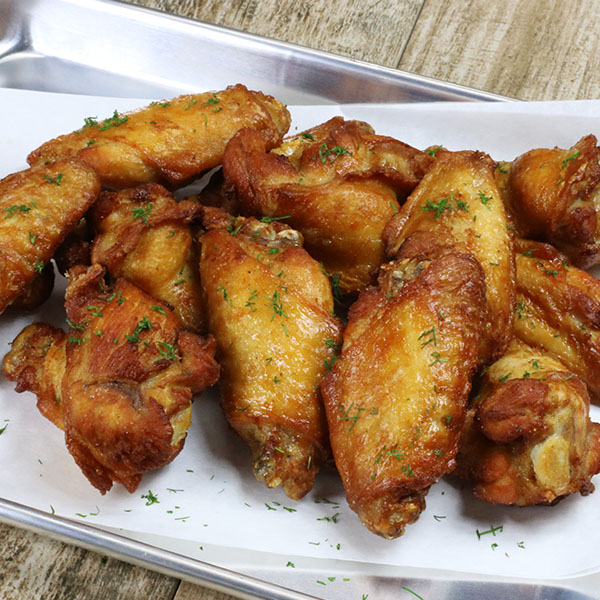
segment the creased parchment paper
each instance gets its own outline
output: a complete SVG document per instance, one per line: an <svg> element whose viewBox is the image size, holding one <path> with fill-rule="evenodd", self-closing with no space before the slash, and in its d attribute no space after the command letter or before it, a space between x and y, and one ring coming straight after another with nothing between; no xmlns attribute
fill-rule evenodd
<svg viewBox="0 0 600 600"><path fill-rule="evenodd" d="M249 450L225 424L214 389L195 400L193 422L184 450L169 467L145 476L137 492L131 495L119 486L103 497L89 485L67 452L62 433L38 413L33 394L15 394L14 385L1 378L0 387L0 459L2 467L0 497L85 522L203 543L280 553L285 566L285 556L320 557L531 578L559 578L600 569L600 492L587 497L571 496L555 507L509 508L480 504L456 479L448 478L433 487L427 498L427 509L416 524L408 527L405 537L385 542L367 531L346 505L340 480L332 468L321 473L310 496L296 503L277 490L268 490L252 477ZM362 105L292 107L293 133L337 115L369 121L379 133L393 136L419 148L440 144L452 149L477 149L488 152L497 160L508 160L533 147L571 146L585 133L600 133L600 102L585 102L485 104ZM49 138L79 128L87 116L106 118L116 110L125 110L146 104L144 100L75 96L1 89L0 176L25 168L27 153ZM4 314L0 319L0 346L3 355L18 332L32 320L45 320L64 327L63 284L60 278L53 298L33 315ZM592 417L600 422L600 409L592 407ZM158 502L148 503L149 490Z"/></svg>

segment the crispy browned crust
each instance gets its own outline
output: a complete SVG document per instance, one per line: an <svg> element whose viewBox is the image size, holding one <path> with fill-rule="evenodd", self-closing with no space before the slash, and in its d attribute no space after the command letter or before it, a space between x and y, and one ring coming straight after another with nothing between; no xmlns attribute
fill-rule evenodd
<svg viewBox="0 0 600 600"><path fill-rule="evenodd" d="M218 379L219 368L213 358L215 348L213 340L203 340L189 332L181 331L176 319L165 307L124 279L118 279L113 290L103 285L104 268L99 265L72 269L66 295L66 308L71 328L69 335L44 324L31 325L20 335L4 361L3 370L7 377L18 381L18 391L29 390L38 394L40 411L51 420L64 428L67 448L91 484L104 494L115 482L123 484L131 493L135 490L144 472L163 466L172 460L182 448L190 422L192 393L199 393Z"/></svg>
<svg viewBox="0 0 600 600"><path fill-rule="evenodd" d="M100 191L99 181L93 171L83 163L72 160L63 160L46 167L36 167L13 174L0 181L0 313L19 296L24 294L38 274L51 268L47 264L69 231L74 228Z"/></svg>
<svg viewBox="0 0 600 600"><path fill-rule="evenodd" d="M105 265L112 276L125 278L152 296L170 306L183 328L202 332L205 328L198 268L198 254L191 226L192 221L201 217L203 209L201 205L192 200L177 201L168 191L158 184L148 184L134 189L103 193L94 208L94 225L97 235L94 240L91 254L92 262Z"/></svg>
<svg viewBox="0 0 600 600"><path fill-rule="evenodd" d="M47 142L30 154L27 159L30 165L48 164L65 157L76 156L96 170L104 185L118 189L151 182L164 182L179 184L221 163L225 146L231 137L242 127L251 127L257 130L269 148L278 145L290 126L290 116L285 106L270 96L249 90L240 83L221 91L181 96L166 102L154 103L142 109L109 118Z"/></svg>
<svg viewBox="0 0 600 600"><path fill-rule="evenodd" d="M586 135L570 149L534 149L518 157L511 165L505 200L514 217L518 232L521 237L552 243L568 256L575 265L581 268L587 268L598 262L600 255L600 163L600 152L595 135Z"/></svg>
<svg viewBox="0 0 600 600"><path fill-rule="evenodd" d="M223 408L230 425L249 444L253 455L255 477L270 487L282 486L289 498L299 499L311 489L318 470L328 454L327 430L318 386L329 364L333 361L341 336L341 324L332 316L333 302L330 285L320 266L301 247L302 235L281 223L262 223L254 219L234 218L216 209L207 208L204 223L208 231L201 239L201 279L209 314L209 329L216 339L219 359L223 372L221 387Z"/></svg>
<svg viewBox="0 0 600 600"><path fill-rule="evenodd" d="M511 338L515 292L515 272L513 246L504 208L494 177L495 163L485 154L470 151L452 152L441 149L436 153L434 164L399 212L387 225L384 235L388 255L392 257L401 252L405 255L425 258L442 253L447 249L463 251L473 255L482 266L486 279L487 314L481 339L480 366L485 366L503 354Z"/></svg>
<svg viewBox="0 0 600 600"><path fill-rule="evenodd" d="M61 429L64 429L64 414L61 388L66 360L66 341L67 337L63 331L45 323L33 323L25 328L15 339L12 343L10 351L4 356L2 364L2 372L8 380L16 382L16 392L30 391L37 395L37 406L41 414Z"/></svg>
<svg viewBox="0 0 600 600"><path fill-rule="evenodd" d="M585 496L595 489L589 478L600 471L600 425L589 420L589 397L584 382L550 356L519 342L513 342L506 355L492 365L483 377L481 390L469 410L464 434L461 440L456 474L473 481L475 495L486 502L522 506L540 504L554 504L569 494L579 492Z"/></svg>
<svg viewBox="0 0 600 600"><path fill-rule="evenodd" d="M37 274L21 294L14 299L8 307L30 311L36 309L48 299L53 291L55 279L54 270L51 264L41 272Z"/></svg>
<svg viewBox="0 0 600 600"><path fill-rule="evenodd" d="M287 218L286 223L303 233L306 248L312 256L323 263L327 272L338 277L340 290L344 293L355 293L375 281L376 271L385 256L381 237L383 228L398 209L399 205L423 176L431 161L429 156L392 138L375 135L367 124L338 117L286 141L269 154L260 136L249 130L240 131L228 145L225 153L223 169L230 195L234 195L240 212L249 215Z"/></svg>
<svg viewBox="0 0 600 600"><path fill-rule="evenodd" d="M467 398L476 364L485 306L485 285L483 270L472 256L458 252L448 252L432 260L400 258L384 266L379 277L379 287L364 291L350 310L341 356L322 384L333 454L344 485L350 506L369 529L382 537L393 538L402 535L406 525L415 521L425 506L424 498L430 486L454 468L457 446L465 415Z"/></svg>
<svg viewBox="0 0 600 600"><path fill-rule="evenodd" d="M593 403L600 403L600 281L595 277L569 264L567 258L550 245L520 240L516 244L517 284L517 299L514 332L515 336L530 345L549 353L584 381L588 387Z"/></svg>

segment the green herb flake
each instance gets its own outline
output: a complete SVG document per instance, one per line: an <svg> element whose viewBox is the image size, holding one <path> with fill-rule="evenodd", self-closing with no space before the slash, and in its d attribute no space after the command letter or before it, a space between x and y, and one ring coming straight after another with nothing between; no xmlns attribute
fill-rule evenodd
<svg viewBox="0 0 600 600"><path fill-rule="evenodd" d="M295 568L294 562L293 564L291 561L288 561L286 565L284 566L288 567Z"/></svg>
<svg viewBox="0 0 600 600"><path fill-rule="evenodd" d="M17 211L25 213L29 212L31 209L30 207L24 204L20 204L22 205L13 205L10 207L5 209L6 213L5 219L12 217L15 212Z"/></svg>
<svg viewBox="0 0 600 600"><path fill-rule="evenodd" d="M432 361L428 366L432 366L439 363L445 363L449 361L449 359L450 358L442 357L439 352L432 352L430 356L431 356L433 360Z"/></svg>
<svg viewBox="0 0 600 600"><path fill-rule="evenodd" d="M497 168L499 172L506 174L508 173L508 170L504 167L498 162L496 162L496 168Z"/></svg>
<svg viewBox="0 0 600 600"><path fill-rule="evenodd" d="M439 202L433 202L428 199L424 206L421 207L422 210L435 212L434 218L439 218L445 210L452 212L452 208L450 204L450 196L442 198Z"/></svg>
<svg viewBox="0 0 600 600"><path fill-rule="evenodd" d="M166 315L166 314L165 310L161 307L157 305L153 305L151 308L151 310L158 312L164 315Z"/></svg>
<svg viewBox="0 0 600 600"><path fill-rule="evenodd" d="M334 155L332 159L328 162L333 162L338 157L342 155L347 154L352 155L352 153L345 148L338 145L332 148L328 148L327 143L323 143L319 148L318 155L321 163L326 164L328 157Z"/></svg>
<svg viewBox="0 0 600 600"><path fill-rule="evenodd" d="M148 506L160 503L159 499L158 501L158 496L154 494L150 489L147 494L143 494L142 493L141 498L146 499L146 501L145 505Z"/></svg>
<svg viewBox="0 0 600 600"><path fill-rule="evenodd" d="M37 236L37 234L33 234L32 232L29 232L29 240L32 246L33 244L34 246Z"/></svg>
<svg viewBox="0 0 600 600"><path fill-rule="evenodd" d="M58 175L53 178L47 175L44 175L44 179L49 183L56 184L54 185L60 186L64 174L60 173Z"/></svg>
<svg viewBox="0 0 600 600"><path fill-rule="evenodd" d="M482 204L490 209L489 204L492 199L493 201L493 196L486 196L481 190L478 195Z"/></svg>
<svg viewBox="0 0 600 600"><path fill-rule="evenodd" d="M479 541L482 537L483 536L488 534L492 534L495 538L497 532L502 532L503 530L503 525L496 526L490 525L490 529L485 531L480 532L477 528L476 533Z"/></svg>
<svg viewBox="0 0 600 600"><path fill-rule="evenodd" d="M109 129L113 127L117 127L127 122L129 116L125 115L121 117L116 109L115 109L112 116L106 119L102 122L102 126L98 127L98 131L104 131Z"/></svg>
<svg viewBox="0 0 600 600"><path fill-rule="evenodd" d="M434 346L437 346L437 341L436 336L435 327L423 332L418 338L418 341L424 340L421 343L421 348L423 348L432 342Z"/></svg>
<svg viewBox="0 0 600 600"><path fill-rule="evenodd" d="M573 153L562 161L561 166L562 170L568 166L569 162L575 159L579 156L580 152L580 151L576 149Z"/></svg>
<svg viewBox="0 0 600 600"><path fill-rule="evenodd" d="M348 415L354 406L353 401L348 408L343 414L341 418L342 421L351 421L351 424L347 432L348 433L353 429L357 421L360 416L361 412L366 409L357 405L356 408L356 414L352 416ZM340 411L343 411L343 407L339 406Z"/></svg>
<svg viewBox="0 0 600 600"><path fill-rule="evenodd" d="M435 157L436 153L443 147L440 145L436 146L427 150L426 151L427 154L433 157Z"/></svg>
<svg viewBox="0 0 600 600"><path fill-rule="evenodd" d="M125 336L130 342L135 343L139 343L139 336L142 331L148 330L152 330L153 327L149 320L147 316L144 316L138 323L135 329L131 335L124 334Z"/></svg>
<svg viewBox="0 0 600 600"><path fill-rule="evenodd" d="M132 209L133 215L133 222L139 218L146 226L150 226L148 221L147 218L150 214L152 210L152 206L151 202L147 202L146 207L144 208L136 208Z"/></svg>
<svg viewBox="0 0 600 600"><path fill-rule="evenodd" d="M420 600L424 600L422 596L421 596L413 590L403 585L401 589L411 594Z"/></svg>
<svg viewBox="0 0 600 600"><path fill-rule="evenodd" d="M86 309L94 316L100 318L104 316L103 314L97 307L93 306L87 306Z"/></svg>
<svg viewBox="0 0 600 600"><path fill-rule="evenodd" d="M311 133L307 132L303 132L302 131L301 136L312 141L315 141L315 139L313 135Z"/></svg>

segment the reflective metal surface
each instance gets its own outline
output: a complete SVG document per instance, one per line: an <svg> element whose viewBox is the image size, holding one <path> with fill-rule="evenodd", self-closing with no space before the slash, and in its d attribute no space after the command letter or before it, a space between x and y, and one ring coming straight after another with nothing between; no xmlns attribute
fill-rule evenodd
<svg viewBox="0 0 600 600"><path fill-rule="evenodd" d="M0 521L26 528L39 533L167 574L202 584L213 589L233 594L240 598L256 600L305 600L321 598L327 600L344 600L357 594L378 600L396 600L401 593L408 595L410 591L430 600L592 600L595 597L564 588L524 583L508 583L398 577L385 577L373 575L352 575L352 586L340 588L328 587L318 597L238 573L137 541L84 524L61 518L5 500L0 500ZM305 590L315 580L315 573L308 571L296 573L288 571L288 575L284 579L287 586Z"/></svg>
<svg viewBox="0 0 600 600"><path fill-rule="evenodd" d="M290 104L378 102L416 102L450 100L500 100L499 96L333 55L109 0L0 0L0 86L61 92L128 97L158 97L196 90L221 88L241 80L252 89L262 89Z"/></svg>

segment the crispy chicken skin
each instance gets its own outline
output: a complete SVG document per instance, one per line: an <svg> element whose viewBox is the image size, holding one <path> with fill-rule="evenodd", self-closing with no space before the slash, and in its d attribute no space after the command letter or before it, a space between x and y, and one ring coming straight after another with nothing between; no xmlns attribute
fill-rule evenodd
<svg viewBox="0 0 600 600"><path fill-rule="evenodd" d="M249 130L241 130L226 147L223 169L229 191L236 196L239 212L249 215L287 218L286 223L303 233L306 251L322 263L329 274L339 279L341 293L356 293L375 281L376 271L385 256L381 235L386 224L398 210L399 205L416 185L431 162L430 156L392 138L376 135L368 124L356 121L346 121L338 117L285 141L282 146L270 152L258 134Z"/></svg>
<svg viewBox="0 0 600 600"><path fill-rule="evenodd" d="M506 191L504 196L515 223L519 236L550 243L565 253L574 264L581 268L587 268L598 262L600 254L600 153L595 136L590 135L583 137L570 149L534 149L520 156L511 164Z"/></svg>
<svg viewBox="0 0 600 600"><path fill-rule="evenodd" d="M334 457L345 488L349 504L369 530L385 538L394 538L403 534L406 525L415 522L425 507L425 496L432 484L454 468L458 442L465 416L467 399L476 365L485 307L485 282L481 266L471 255L449 251L432 260L420 260L402 256L382 267L378 287L364 291L350 310L341 356L323 382L322 387Z"/></svg>
<svg viewBox="0 0 600 600"><path fill-rule="evenodd" d="M49 265L48 268L44 268L41 273L37 273L33 279L26 287L21 294L12 301L8 308L20 309L30 311L35 309L45 302L50 296L54 288L55 276L53 268Z"/></svg>
<svg viewBox="0 0 600 600"><path fill-rule="evenodd" d="M493 364L483 376L481 390L469 411L458 458L456 474L473 481L475 494L479 499L492 503L523 506L538 504L553 504L568 494L579 492L585 496L595 489L589 478L600 471L600 425L589 420L589 397L584 382L551 356L513 340L506 355Z"/></svg>
<svg viewBox="0 0 600 600"><path fill-rule="evenodd" d="M2 363L2 371L8 380L15 381L16 385L15 389L19 393L26 391L33 392L37 397L37 406L41 414L61 429L64 429L64 405L61 401L62 394L61 389L66 363L66 357L67 337L63 330L44 323L36 322L26 327L15 339L11 344L12 348L5 356Z"/></svg>
<svg viewBox="0 0 600 600"><path fill-rule="evenodd" d="M303 250L301 234L280 223L263 223L252 218L234 218L217 209L207 208L204 221L208 231L201 239L201 280L209 313L209 329L216 339L218 359L223 369L221 385L223 410L231 426L252 449L255 477L270 487L282 486L289 498L300 499L311 489L320 466L327 456L329 447L324 413L318 386L329 365L333 362L341 336L341 325L332 314L333 306L331 287L319 264Z"/></svg>
<svg viewBox="0 0 600 600"><path fill-rule="evenodd" d="M204 330L204 324L198 267L198 254L190 222L202 216L202 206L195 201L185 200L177 202L169 192L158 184L148 184L138 188L114 192L104 192L94 207L94 227L97 233L91 252L92 262L105 265L112 276L125 278L155 298L170 305L183 328L195 331Z"/></svg>
<svg viewBox="0 0 600 600"><path fill-rule="evenodd" d="M586 383L593 403L600 403L600 281L595 277L569 264L565 256L548 244L519 240L516 245L517 283L517 299L514 330L514 335L529 345L543 350L562 363L570 372L574 373Z"/></svg>
<svg viewBox="0 0 600 600"><path fill-rule="evenodd" d="M48 325L38 323L28 327L17 337L3 362L3 371L6 377L17 382L17 391L29 390L37 394L39 411L64 430L67 448L91 484L104 494L116 481L131 492L135 491L144 472L158 468L170 462L181 450L191 418L191 395L201 392L218 379L219 368L213 358L214 340L203 340L194 334L181 330L175 317L161 304L124 279L118 279L113 290L103 285L104 268L99 265L72 269L66 295L66 309L71 330L68 335Z"/></svg>
<svg viewBox="0 0 600 600"><path fill-rule="evenodd" d="M99 194L100 188L98 178L88 166L74 160L63 160L46 167L34 167L8 176L0 182L0 314L22 294L32 292L31 287L38 274L49 268L47 264L56 249Z"/></svg>
<svg viewBox="0 0 600 600"><path fill-rule="evenodd" d="M451 248L472 254L482 266L486 280L487 315L481 340L480 366L485 366L503 354L511 338L515 292L515 272L513 246L502 201L494 177L495 163L485 154L470 151L452 152L442 149L436 152L434 164L399 212L387 226L384 235L388 256L393 257L403 245L411 245L404 250L412 256L427 256L433 246Z"/></svg>
<svg viewBox="0 0 600 600"><path fill-rule="evenodd" d="M268 148L279 144L290 125L290 116L285 106L270 96L249 90L239 83L221 91L181 96L168 101L153 103L146 108L123 114L115 112L113 116L99 122L89 118L81 129L46 142L27 157L30 165L48 164L65 157L76 156L96 170L105 186L120 189L151 182L159 182L177 185L221 163L225 146L234 133L244 126L256 129Z"/></svg>

